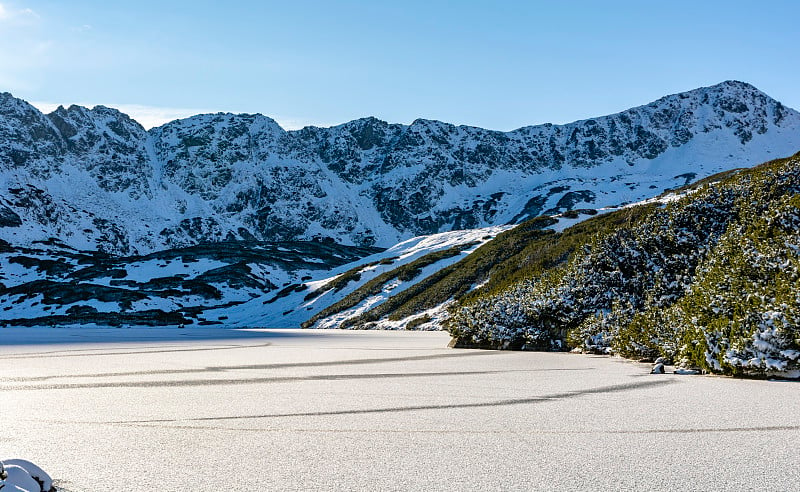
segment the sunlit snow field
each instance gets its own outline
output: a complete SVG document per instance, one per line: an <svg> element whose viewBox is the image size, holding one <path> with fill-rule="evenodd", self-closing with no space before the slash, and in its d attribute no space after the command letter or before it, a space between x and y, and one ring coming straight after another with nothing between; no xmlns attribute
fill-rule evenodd
<svg viewBox="0 0 800 492"><path fill-rule="evenodd" d="M446 348L449 337L443 332L370 332L200 329L0 328L0 450L3 456L32 460L50 474L62 491L138 490L383 490L402 489L458 490L602 489L629 490L747 489L788 490L797 488L800 433L800 384L793 382L741 380L706 376L649 375L649 366L614 358L566 354L459 350Z"/></svg>

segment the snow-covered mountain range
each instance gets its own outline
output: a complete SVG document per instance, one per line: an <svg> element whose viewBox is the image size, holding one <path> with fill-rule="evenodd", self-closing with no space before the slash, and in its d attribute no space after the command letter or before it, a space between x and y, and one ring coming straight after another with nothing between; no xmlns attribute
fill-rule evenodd
<svg viewBox="0 0 800 492"><path fill-rule="evenodd" d="M617 114L563 125L542 125L501 132L423 120L405 126L368 118L333 127L286 131L263 115L210 114L175 121L148 131L125 115L111 108L62 107L47 115L9 94L0 94L0 324L216 324L281 327L339 327L386 303L396 320L381 314L374 326L436 328L441 306L396 307L417 287L436 283L455 263L515 224L540 215L559 215L541 222L559 231L592 215L651 198L713 174L792 154L800 148L800 114L745 83L732 81L671 96ZM462 277L463 291L486 279L484 271L474 279Z"/></svg>
<svg viewBox="0 0 800 492"><path fill-rule="evenodd" d="M662 98L652 103L613 115L562 125L538 125L502 132L425 120L402 126L367 117L330 128L311 127L287 132L265 115L206 114L175 121L147 131L127 116L109 107L61 107L47 115L9 94L0 94L0 238L22 247L55 238L74 248L129 255L226 240L272 241L331 240L342 244L389 247L414 235L515 223L540 214L624 204L653 196L664 190L729 168L750 165L795 152L800 146L800 114L745 83L732 81Z"/></svg>

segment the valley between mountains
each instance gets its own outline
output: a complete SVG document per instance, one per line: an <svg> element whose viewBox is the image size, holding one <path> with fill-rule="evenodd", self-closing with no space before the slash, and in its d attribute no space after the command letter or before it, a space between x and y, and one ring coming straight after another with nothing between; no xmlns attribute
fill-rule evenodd
<svg viewBox="0 0 800 492"><path fill-rule="evenodd" d="M800 377L800 291L796 288L800 262L800 159L791 156L800 149L800 114L745 83L730 81L674 95L616 114L560 125L538 125L502 132L425 120L402 126L367 117L334 127L286 131L265 115L203 114L148 130L114 108L69 106L46 114L7 93L0 95L0 325L197 326L448 329L459 346L496 348L611 352L642 360L663 357L706 372Z"/></svg>

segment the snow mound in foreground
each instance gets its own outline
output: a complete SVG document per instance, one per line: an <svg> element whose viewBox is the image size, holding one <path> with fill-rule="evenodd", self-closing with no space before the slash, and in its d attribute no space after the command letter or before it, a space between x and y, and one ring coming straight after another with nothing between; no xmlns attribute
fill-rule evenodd
<svg viewBox="0 0 800 492"><path fill-rule="evenodd" d="M57 490L52 486L52 481L48 474L36 465L26 460L18 459L8 459L4 460L0 460L0 488L4 492L54 492Z"/></svg>

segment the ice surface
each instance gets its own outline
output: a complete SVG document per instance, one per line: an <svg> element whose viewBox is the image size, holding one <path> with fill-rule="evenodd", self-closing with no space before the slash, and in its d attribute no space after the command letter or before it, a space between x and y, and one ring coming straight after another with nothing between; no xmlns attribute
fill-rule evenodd
<svg viewBox="0 0 800 492"><path fill-rule="evenodd" d="M796 442L800 442L800 424L797 417L797 383L667 375L647 376L650 366L614 358L555 353L504 352L446 349L449 336L440 332L356 332L301 330L263 331L203 330L198 340L189 328L140 330L48 329L31 336L39 345L0 346L0 411L5 455L28 457L47 471L65 491L133 490L360 490L460 490L619 490L660 489L667 490L716 489L794 490L796 484ZM24 341L26 328L6 329L3 333ZM140 337L81 343L115 335Z"/></svg>

